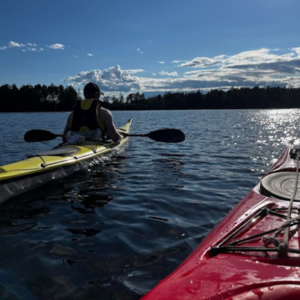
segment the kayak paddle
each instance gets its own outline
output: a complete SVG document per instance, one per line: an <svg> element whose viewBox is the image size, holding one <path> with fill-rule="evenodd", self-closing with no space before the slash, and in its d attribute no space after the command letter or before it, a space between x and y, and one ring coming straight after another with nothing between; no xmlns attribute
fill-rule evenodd
<svg viewBox="0 0 300 300"><path fill-rule="evenodd" d="M52 140L56 138L56 137L60 137L63 136L59 134L55 134L51 132L46 130L34 129L35 130L31 130L25 133L24 138L25 141L28 142L39 142Z"/></svg>
<svg viewBox="0 0 300 300"><path fill-rule="evenodd" d="M151 132L147 134L129 134L121 133L126 136L131 137L147 137L155 141L170 143L176 143L183 142L185 139L185 135L181 130L175 129L170 129L166 128L168 129L161 129L154 131ZM49 131L45 130L34 129L29 131L25 133L24 138L25 142L39 142L52 140L63 135L59 134L55 134Z"/></svg>
<svg viewBox="0 0 300 300"><path fill-rule="evenodd" d="M167 129L161 129L154 131L151 132L147 134L125 134L125 136L134 137L147 137L155 141L163 142L168 143L176 143L183 142L185 139L185 135L181 130L175 129L171 129L165 128Z"/></svg>

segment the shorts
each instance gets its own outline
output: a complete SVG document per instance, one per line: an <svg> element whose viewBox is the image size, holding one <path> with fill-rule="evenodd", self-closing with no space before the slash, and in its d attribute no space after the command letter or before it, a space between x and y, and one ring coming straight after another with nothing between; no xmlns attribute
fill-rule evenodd
<svg viewBox="0 0 300 300"><path fill-rule="evenodd" d="M102 139L102 131L99 129L94 129L96 130L87 131L83 132L69 131L66 136L68 145L69 144L75 145L84 144L86 140L87 139L92 140L96 140L101 141Z"/></svg>

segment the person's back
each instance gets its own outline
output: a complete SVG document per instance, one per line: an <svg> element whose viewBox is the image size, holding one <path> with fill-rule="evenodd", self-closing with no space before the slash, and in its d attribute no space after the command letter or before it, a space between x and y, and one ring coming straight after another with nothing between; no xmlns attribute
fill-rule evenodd
<svg viewBox="0 0 300 300"><path fill-rule="evenodd" d="M100 140L107 136L115 142L122 140L122 135L116 131L111 112L101 106L100 95L103 94L95 83L91 83L86 84L83 91L84 93L85 100L76 102L74 109L68 118L66 126L63 135L63 141L72 144L76 144L83 143L86 138L94 140Z"/></svg>

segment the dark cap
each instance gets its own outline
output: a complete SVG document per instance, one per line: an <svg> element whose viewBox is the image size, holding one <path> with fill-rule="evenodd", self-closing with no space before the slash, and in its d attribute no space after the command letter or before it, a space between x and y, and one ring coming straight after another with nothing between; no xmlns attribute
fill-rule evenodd
<svg viewBox="0 0 300 300"><path fill-rule="evenodd" d="M98 93L102 95L104 95L104 94L95 83L90 82L85 85L83 90L84 94L89 94Z"/></svg>

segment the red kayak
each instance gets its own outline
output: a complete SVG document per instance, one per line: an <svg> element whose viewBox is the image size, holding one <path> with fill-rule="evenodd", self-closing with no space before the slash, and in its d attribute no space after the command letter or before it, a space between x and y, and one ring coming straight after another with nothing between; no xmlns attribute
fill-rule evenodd
<svg viewBox="0 0 300 300"><path fill-rule="evenodd" d="M300 300L300 252L299 248L300 240L299 230L300 218L300 184L298 189L298 170L300 150L291 145L289 145L271 169L254 188L218 225L193 252L173 273L163 280L141 299L146 300L178 299L185 300L207 299L216 300L222 299L238 300L252 300L256 299L265 300Z"/></svg>

